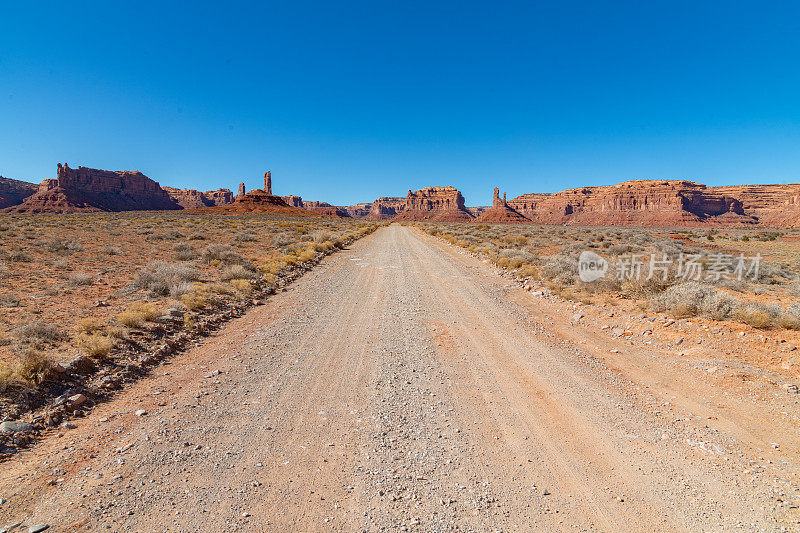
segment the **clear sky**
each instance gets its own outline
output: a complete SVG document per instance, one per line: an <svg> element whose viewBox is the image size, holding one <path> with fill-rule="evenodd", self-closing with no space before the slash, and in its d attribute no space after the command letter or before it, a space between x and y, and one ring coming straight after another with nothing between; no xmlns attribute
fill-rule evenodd
<svg viewBox="0 0 800 533"><path fill-rule="evenodd" d="M464 192L468 205L489 205L494 185L513 195L641 178L689 178L709 184L800 182L800 6L797 2L669 1L436 2L432 1L251 2L133 1L0 2L0 175L36 181L55 176L56 162L115 170L140 170L163 185L201 189L259 187L264 170L272 169L274 192L340 204L363 202L431 185L454 185Z"/></svg>

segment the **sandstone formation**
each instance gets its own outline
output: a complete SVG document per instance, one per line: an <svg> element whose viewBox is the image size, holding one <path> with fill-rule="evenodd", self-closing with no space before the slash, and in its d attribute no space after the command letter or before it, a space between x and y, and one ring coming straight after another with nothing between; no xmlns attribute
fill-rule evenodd
<svg viewBox="0 0 800 533"><path fill-rule="evenodd" d="M228 189L220 189L213 191L207 191L203 192L191 189L179 189L165 186L162 187L177 204L185 209L193 209L226 205L233 203L234 199L232 191Z"/></svg>
<svg viewBox="0 0 800 533"><path fill-rule="evenodd" d="M264 175L264 190L266 194L271 195L272 193L272 188L271 171L267 171Z"/></svg>
<svg viewBox="0 0 800 533"><path fill-rule="evenodd" d="M395 217L405 209L406 205L406 198L400 197L382 197L375 200L371 205L368 213L365 217L374 220L388 220Z"/></svg>
<svg viewBox="0 0 800 533"><path fill-rule="evenodd" d="M28 197L37 192L38 188L36 184L23 181L6 178L0 176L0 209L14 206L22 203Z"/></svg>
<svg viewBox="0 0 800 533"><path fill-rule="evenodd" d="M244 193L244 184L240 184L239 188L240 194L236 198L234 203L230 205L221 207L226 211L243 212L276 212L301 216L306 216L310 213L302 208L290 206L282 197L271 194L271 174L269 171L264 174L264 185L270 189L270 192L264 189L257 189Z"/></svg>
<svg viewBox="0 0 800 533"><path fill-rule="evenodd" d="M171 197L154 181L137 171L110 171L80 167L73 169L66 164L58 164L57 179L45 179L40 185L36 193L26 198L23 203L6 209L7 212L30 213L55 213L93 211L164 210L181 209Z"/></svg>
<svg viewBox="0 0 800 533"><path fill-rule="evenodd" d="M372 203L360 203L344 207L344 208L352 218L364 218L368 216L372 207Z"/></svg>
<svg viewBox="0 0 800 533"><path fill-rule="evenodd" d="M415 192L409 190L406 198L405 207L394 219L396 220L449 222L454 221L469 221L474 218L465 207L463 197L457 189L451 186L431 187L421 189Z"/></svg>
<svg viewBox="0 0 800 533"><path fill-rule="evenodd" d="M237 199L243 197L246 193L246 188L244 183L240 183L238 187L238 191L236 197Z"/></svg>
<svg viewBox="0 0 800 533"><path fill-rule="evenodd" d="M507 204L505 192L501 199L499 195L499 187L494 187L493 202L492 206L484 211L476 218L476 222L497 223L528 223L531 221Z"/></svg>
<svg viewBox="0 0 800 533"><path fill-rule="evenodd" d="M315 201L303 201L303 208L310 211L328 216L340 218L350 218L350 214L345 208L333 205L325 202Z"/></svg>
<svg viewBox="0 0 800 533"><path fill-rule="evenodd" d="M303 208L303 201L301 196L291 195L285 195L280 197L290 206L299 208Z"/></svg>
<svg viewBox="0 0 800 533"><path fill-rule="evenodd" d="M741 201L745 213L758 219L759 223L770 226L793 227L800 227L800 184L772 184L768 185L751 185L708 187L716 193L734 197Z"/></svg>
<svg viewBox="0 0 800 533"><path fill-rule="evenodd" d="M716 224L721 225L754 224L756 219L746 214L740 201L723 193L711 190L704 185L684 180L633 180L610 186L587 187L567 190L552 194L544 193L525 194L508 201L509 206L532 221L545 224L615 225L674 226Z"/></svg>
<svg viewBox="0 0 800 533"><path fill-rule="evenodd" d="M315 201L304 201L301 196L291 195L280 196L289 206L307 210L316 213L339 218L347 218L351 217L350 213L344 208L333 205L325 202Z"/></svg>

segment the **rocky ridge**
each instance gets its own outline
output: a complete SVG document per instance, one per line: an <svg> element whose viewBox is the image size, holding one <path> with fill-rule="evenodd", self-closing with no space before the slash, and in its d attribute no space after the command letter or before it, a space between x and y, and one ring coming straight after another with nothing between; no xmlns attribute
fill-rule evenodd
<svg viewBox="0 0 800 533"><path fill-rule="evenodd" d="M194 209L206 207L212 207L232 204L234 201L234 196L231 190L227 189L218 189L214 191L207 191L203 192L191 189L180 189L164 186L163 188L176 203L185 209Z"/></svg>
<svg viewBox="0 0 800 533"><path fill-rule="evenodd" d="M633 180L610 186L599 186L565 190L557 193L537 193L521 195L509 201L508 205L535 223L552 224L605 225L674 226L717 224L721 225L752 224L758 220L744 212L741 201L720 191L709 190L705 185L683 180Z"/></svg>

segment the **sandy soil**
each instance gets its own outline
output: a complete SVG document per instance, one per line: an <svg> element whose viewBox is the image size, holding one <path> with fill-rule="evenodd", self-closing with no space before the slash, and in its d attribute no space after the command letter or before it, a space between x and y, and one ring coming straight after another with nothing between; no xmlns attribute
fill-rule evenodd
<svg viewBox="0 0 800 533"><path fill-rule="evenodd" d="M730 386L678 357L611 339L594 325L572 325L553 307L497 275L488 265L414 229L393 225L355 243L350 249L328 258L294 285L154 372L67 429L59 428L3 465L0 475L0 524L50 524L54 530L174 531L585 530L792 530L798 528L798 399L754 380Z"/></svg>

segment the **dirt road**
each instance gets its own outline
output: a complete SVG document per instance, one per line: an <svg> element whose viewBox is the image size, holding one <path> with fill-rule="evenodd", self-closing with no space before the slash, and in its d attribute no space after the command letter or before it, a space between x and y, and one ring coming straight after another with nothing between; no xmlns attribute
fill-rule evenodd
<svg viewBox="0 0 800 533"><path fill-rule="evenodd" d="M75 429L60 429L2 466L0 477L0 524L49 524L56 531L86 530L143 531L342 531L539 530L791 530L797 527L798 403L718 388L668 357L635 349L612 354L607 340L571 327L531 295L496 275L489 266L413 229L392 224L326 260L290 288L156 371L78 421Z"/></svg>

